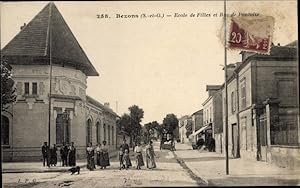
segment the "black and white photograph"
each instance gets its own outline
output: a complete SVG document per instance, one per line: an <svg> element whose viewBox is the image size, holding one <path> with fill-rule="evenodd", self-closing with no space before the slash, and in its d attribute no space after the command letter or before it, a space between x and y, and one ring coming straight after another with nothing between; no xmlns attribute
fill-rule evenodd
<svg viewBox="0 0 300 188"><path fill-rule="evenodd" d="M32 188L72 187L76 188L129 187L284 186L300 186L300 137L299 92L298 27L298 0L191 0L174 1L0 1L1 77L1 164L2 188Z"/></svg>

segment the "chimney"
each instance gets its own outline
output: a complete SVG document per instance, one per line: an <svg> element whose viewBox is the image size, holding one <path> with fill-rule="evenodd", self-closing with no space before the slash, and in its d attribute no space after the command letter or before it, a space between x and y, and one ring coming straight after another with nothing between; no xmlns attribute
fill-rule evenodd
<svg viewBox="0 0 300 188"><path fill-rule="evenodd" d="M24 23L23 26L20 27L20 31L21 30L26 26L26 23Z"/></svg>
<svg viewBox="0 0 300 188"><path fill-rule="evenodd" d="M103 106L110 108L110 104L107 102L103 104L105 105Z"/></svg>
<svg viewBox="0 0 300 188"><path fill-rule="evenodd" d="M228 64L227 67L227 79L229 79L232 75L234 71L237 66L238 63L234 64ZM223 69L224 71L224 66Z"/></svg>

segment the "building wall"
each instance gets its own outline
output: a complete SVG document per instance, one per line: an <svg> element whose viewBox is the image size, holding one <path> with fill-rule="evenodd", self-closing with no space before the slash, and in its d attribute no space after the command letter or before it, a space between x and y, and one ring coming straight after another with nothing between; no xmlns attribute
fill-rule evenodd
<svg viewBox="0 0 300 188"><path fill-rule="evenodd" d="M257 141L256 136L256 127L252 126L252 110L253 98L252 100L253 92L253 78L251 73L252 70L251 63L250 63L240 70L238 74L239 104L239 111L240 109L239 118L239 124L240 146L240 153L242 158L244 158L255 159L256 153L256 145ZM242 94L242 88L245 87L245 99L243 99Z"/></svg>
<svg viewBox="0 0 300 188"><path fill-rule="evenodd" d="M9 130L10 140L9 144L3 146L3 157L4 161L37 161L42 160L41 149L43 142L48 142L48 137L49 101L48 97L49 91L49 66L12 65L12 71L17 90L17 101L10 108L11 115L7 114L2 114L10 118L10 125ZM53 66L52 85L52 90L51 94L54 95L51 99L51 108L50 141L51 147L56 141L56 120L58 115L66 111L69 113L70 138L70 142L74 142L77 149L77 159L85 158L86 138L86 124L88 118L93 118L93 123L92 130L93 144L96 144L96 121L104 122L113 127L114 131L110 130L111 137L114 141L114 145L111 141L110 149L116 148L116 117L108 113L103 113L103 110L99 108L86 103L86 76L81 71L66 67L61 67ZM37 83L37 94L33 95L32 89L33 82ZM25 94L25 82L29 82L29 94ZM58 151L58 159L60 157Z"/></svg>

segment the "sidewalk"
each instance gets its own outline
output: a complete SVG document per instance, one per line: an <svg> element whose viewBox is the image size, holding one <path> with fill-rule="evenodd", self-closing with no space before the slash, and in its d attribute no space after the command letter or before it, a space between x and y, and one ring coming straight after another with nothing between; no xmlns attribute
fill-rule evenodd
<svg viewBox="0 0 300 188"><path fill-rule="evenodd" d="M58 161L57 166L51 166L49 169L46 165L45 168L42 163L43 162L3 162L2 165L2 173L34 173L53 172L66 172L71 167L62 167L60 161ZM86 167L87 161L86 163L86 159L81 159L83 160L78 160L76 161L76 165L82 167L80 168ZM112 151L110 154L110 158L116 158L118 153L117 149L116 151Z"/></svg>
<svg viewBox="0 0 300 188"><path fill-rule="evenodd" d="M229 175L226 175L225 164L225 159L224 154L220 154L213 152L202 151L196 150L192 150L192 147L186 144L177 143L175 153L179 159L183 160L187 166L192 172L205 181L210 185L221 186L221 185L226 186L243 185L243 186L266 185L300 185L300 169L294 171L282 168L276 166L265 162L244 160L240 158L238 159L229 159Z"/></svg>

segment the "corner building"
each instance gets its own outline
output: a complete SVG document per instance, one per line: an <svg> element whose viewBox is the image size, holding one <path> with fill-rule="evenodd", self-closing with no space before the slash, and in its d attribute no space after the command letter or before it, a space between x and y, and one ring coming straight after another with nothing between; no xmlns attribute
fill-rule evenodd
<svg viewBox="0 0 300 188"><path fill-rule="evenodd" d="M86 95L87 83L88 76L100 76L82 49L54 3L49 3L2 49L2 57L12 68L12 73L17 91L17 99L15 103L10 106L7 112L1 112L1 128L2 136L1 143L3 151L3 161L37 161L42 159L41 148L43 142L47 142L50 134L50 145L56 144L59 148L63 142L69 143L74 142L77 149L77 159L85 158L86 154L85 149L87 144L92 141L93 145L99 142L106 140L111 150L116 149L116 118L119 116L107 106ZM49 112L50 114L50 133L49 130ZM59 152L57 157L60 159Z"/></svg>

